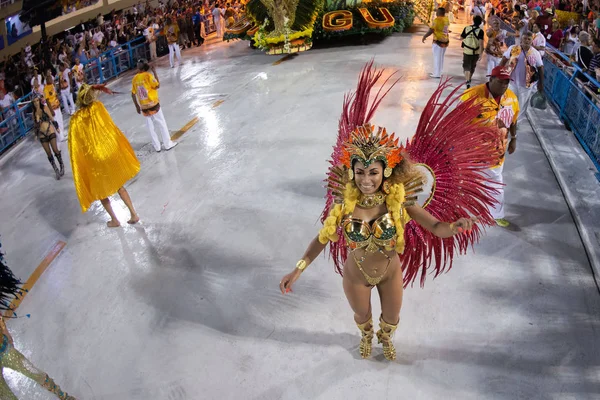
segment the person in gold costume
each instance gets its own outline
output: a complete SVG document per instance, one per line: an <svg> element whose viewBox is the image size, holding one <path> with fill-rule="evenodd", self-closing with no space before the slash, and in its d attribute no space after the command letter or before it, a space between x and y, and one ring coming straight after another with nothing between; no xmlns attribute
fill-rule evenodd
<svg viewBox="0 0 600 400"><path fill-rule="evenodd" d="M287 294L306 269L328 245L337 270L343 277L342 285L362 338L359 345L359 353L364 359L371 356L374 334L382 345L386 360L395 360L397 352L391 339L398 326L404 287L411 284L420 273L422 285L433 261L435 276L451 266L453 254L465 251L479 236L482 224L491 225L492 219L484 204L492 202L483 169L492 161L492 151L482 145L497 129L471 123L481 108L473 102L462 103L451 111L450 107L456 100L457 88L444 102L439 98L448 85L445 81L439 86L424 110L415 134L404 147L395 136L369 122L387 91L381 86L375 99L369 99L371 89L378 85L384 69L375 70L371 61L362 72L356 91L346 96L339 126L338 139L329 165L327 202L322 217L323 226L293 270L282 278L279 285L282 294ZM381 304L380 328L375 334L372 315L371 292L376 286ZM420 193L427 193L422 202Z"/></svg>
<svg viewBox="0 0 600 400"><path fill-rule="evenodd" d="M77 102L78 111L71 117L69 136L69 149L75 187L82 209L85 213L93 201L99 200L112 219L107 223L108 228L121 226L112 208L109 197L117 192L128 208L130 212L129 224L136 224L139 219L128 193L123 185L140 171L140 164L128 140L115 124L106 109L101 102L96 100L96 93L100 91L111 94L115 93L101 85L91 86L83 83L78 93Z"/></svg>

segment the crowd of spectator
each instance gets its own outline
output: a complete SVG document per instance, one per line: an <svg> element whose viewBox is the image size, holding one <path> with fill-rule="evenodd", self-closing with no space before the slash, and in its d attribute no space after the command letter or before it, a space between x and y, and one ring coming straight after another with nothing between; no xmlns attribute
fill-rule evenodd
<svg viewBox="0 0 600 400"><path fill-rule="evenodd" d="M95 4L101 0L62 0L62 14L65 15L78 10Z"/></svg>
<svg viewBox="0 0 600 400"><path fill-rule="evenodd" d="M237 1L213 0L175 0L165 1L159 0L157 5L153 6L150 1L140 2L129 9L112 12L106 15L99 14L96 18L86 22L82 21L76 26L64 32L48 37L47 43L27 44L20 52L12 56L4 58L0 64L0 108L4 109L17 99L34 90L34 77L40 74L39 85L44 86L47 74L52 74L55 82L59 82L58 76L62 67L72 70L76 66L97 63L106 56L122 51L120 46L129 42L134 45L146 42L150 44L151 58L157 57L156 46L164 42L164 48L158 50L158 55L168 52L164 29L169 23L178 25L178 43L181 48L188 48L201 45L208 34L217 31L217 37L222 37L226 26L233 21L243 12L243 5ZM7 110L2 111L3 120L7 115ZM75 93L78 84L71 85ZM74 4L83 6L85 0ZM74 73L72 83L76 83Z"/></svg>

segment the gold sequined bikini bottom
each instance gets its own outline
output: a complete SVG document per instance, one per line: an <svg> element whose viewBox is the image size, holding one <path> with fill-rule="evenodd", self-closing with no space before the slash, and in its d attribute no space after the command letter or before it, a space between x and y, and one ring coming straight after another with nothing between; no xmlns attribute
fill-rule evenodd
<svg viewBox="0 0 600 400"><path fill-rule="evenodd" d="M352 255L355 262L359 270L363 275L370 286L374 286L378 285L386 274L389 268L391 262L391 258L381 249L378 251L386 257L388 261L384 271L381 275L377 277L373 277L367 274L362 267L362 264L366 258L366 254L361 257L360 260L357 259L353 250Z"/></svg>

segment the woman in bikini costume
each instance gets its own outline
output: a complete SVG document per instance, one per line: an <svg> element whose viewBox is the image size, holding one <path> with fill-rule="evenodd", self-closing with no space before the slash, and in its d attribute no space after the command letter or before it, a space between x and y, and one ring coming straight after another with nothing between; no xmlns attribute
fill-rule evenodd
<svg viewBox="0 0 600 400"><path fill-rule="evenodd" d="M57 133L54 124L53 125L54 119L53 114L44 101L39 96L35 95L32 101L33 107L33 114L35 125L35 129L36 135L40 142L55 172L57 181L64 175L64 166L62 156L57 144ZM58 160L59 168L57 166L54 160L54 156Z"/></svg>
<svg viewBox="0 0 600 400"><path fill-rule="evenodd" d="M440 100L441 92L449 86L447 82L441 84L424 110L415 135L406 146L401 146L393 134L389 135L384 128L374 126L368 123L385 94L381 90L369 105L370 91L382 75L382 71L374 71L371 62L362 72L356 93L346 97L328 177L327 201L322 217L323 227L312 241L292 272L284 276L280 283L282 293L287 294L305 269L328 245L337 270L343 277L343 288L362 336L358 350L364 359L371 355L374 333L370 302L372 287L378 287L382 310L376 335L383 348L385 358L392 361L397 357L392 337L398 325L404 287L413 282L420 272L423 285L427 268L435 260L435 275L451 267L454 251L465 252L468 246L478 239L481 232L480 225L492 225L493 221L485 205L493 202L487 181L481 170L492 162L493 152L483 145L495 135L494 129L472 122L481 111L474 102L461 103L450 113L450 108L457 100L457 89L444 101Z"/></svg>

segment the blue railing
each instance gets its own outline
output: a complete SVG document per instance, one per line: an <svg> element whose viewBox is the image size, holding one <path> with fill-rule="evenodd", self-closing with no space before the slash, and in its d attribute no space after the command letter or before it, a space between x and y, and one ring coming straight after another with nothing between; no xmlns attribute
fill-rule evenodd
<svg viewBox="0 0 600 400"><path fill-rule="evenodd" d="M557 110L561 120L567 123L596 167L600 172L600 97L598 91L600 84L594 77L587 73L583 72L581 68L570 60L567 56L548 44L546 53L544 57L544 87L545 93Z"/></svg>
<svg viewBox="0 0 600 400"><path fill-rule="evenodd" d="M103 83L109 80L117 77L128 70L135 68L138 60L141 58L150 59L149 45L142 38L138 38L105 52L96 58L90 60L84 64L84 70L86 78L86 83L93 84ZM33 121L30 101L31 99L31 92L29 94L19 99L10 107L2 110L2 115L3 119L0 123L0 154L20 139L26 136L33 128Z"/></svg>

